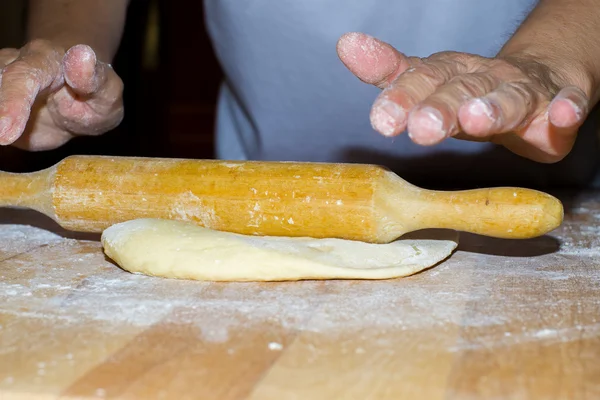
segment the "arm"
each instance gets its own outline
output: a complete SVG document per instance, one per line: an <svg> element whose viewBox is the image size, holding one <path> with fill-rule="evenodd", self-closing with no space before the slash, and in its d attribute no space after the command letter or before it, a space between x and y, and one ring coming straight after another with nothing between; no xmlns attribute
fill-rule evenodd
<svg viewBox="0 0 600 400"><path fill-rule="evenodd" d="M28 40L41 39L46 39L66 49L79 44L85 44L93 48L99 59L105 62L110 62L117 51L125 23L126 11L130 0L29 0L28 26L27 33Z"/></svg>

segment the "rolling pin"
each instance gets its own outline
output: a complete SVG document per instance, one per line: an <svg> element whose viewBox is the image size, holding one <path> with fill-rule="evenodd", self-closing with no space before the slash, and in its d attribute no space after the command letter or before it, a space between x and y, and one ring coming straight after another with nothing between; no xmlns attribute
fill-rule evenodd
<svg viewBox="0 0 600 400"><path fill-rule="evenodd" d="M100 232L111 225L136 218L161 218L188 221L213 229L251 235L283 236L331 237L386 244L409 232L427 228L444 228L501 238L529 238L542 235L559 226L563 218L563 207L559 200L542 192L519 188L494 188L463 191L435 191L422 189L405 181L386 168L374 165L282 162L260 162L141 158L137 157L72 156L45 170L23 174L0 172L0 206L26 207L44 213L66 229L84 232Z"/></svg>

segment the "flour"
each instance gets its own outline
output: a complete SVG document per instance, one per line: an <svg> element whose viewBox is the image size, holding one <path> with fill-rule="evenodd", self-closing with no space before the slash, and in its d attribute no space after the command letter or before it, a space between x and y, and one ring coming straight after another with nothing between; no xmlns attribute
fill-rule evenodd
<svg viewBox="0 0 600 400"><path fill-rule="evenodd" d="M41 246L62 241L63 238L51 232L30 226L24 225L20 225L0 224L0 260L8 258L16 254L22 253Z"/></svg>
<svg viewBox="0 0 600 400"><path fill-rule="evenodd" d="M20 241L24 239L38 243L47 243L63 239L60 236L48 231L30 226L24 225L18 225L2 224L0 227L0 240L4 241L8 240L13 241Z"/></svg>
<svg viewBox="0 0 600 400"><path fill-rule="evenodd" d="M555 329L543 329L534 333L533 336L540 338L556 336L558 335L558 331Z"/></svg>
<svg viewBox="0 0 600 400"><path fill-rule="evenodd" d="M579 255L600 256L600 212L597 214L591 214L592 223L597 224L598 225L587 225L581 226L577 224L567 223L557 231L561 239L560 254L567 255Z"/></svg>
<svg viewBox="0 0 600 400"><path fill-rule="evenodd" d="M558 343L565 343L573 341L588 339L592 339L600 337L600 324L595 324L584 326L578 326L560 329L548 328L530 331L525 331L517 334L505 333L504 338L486 337L485 336L479 337L477 342L472 342L460 339L456 345L450 347L448 351L459 352L467 350L478 350L485 349L489 351L491 348L508 347L515 345L522 345L528 342L541 342L547 345Z"/></svg>
<svg viewBox="0 0 600 400"><path fill-rule="evenodd" d="M505 325L519 316L519 304L524 301L548 308L553 299L537 298L508 300L516 315L505 315L506 305L502 304L473 313L465 312L465 304L485 303L495 282L490 272L495 271L497 277L528 279L544 282L545 277L559 272L530 269L529 264L499 263L480 255L458 254L434 275L427 272L418 276L402 280L360 283L335 281L326 282L266 283L239 283L219 284L161 279L126 273L104 260L96 243L90 245L89 253L77 255L70 268L56 267L67 265L69 242L47 246L48 255L67 254L62 258L36 265L16 258L11 265L29 277L21 279L19 283L0 280L0 312L46 321L49 329L72 329L81 324L94 323L107 334L114 333L124 325L145 328L163 321L171 321L197 329L200 340L211 342L227 342L240 327L270 324L286 331L303 331L331 335L368 330L378 331L426 329L442 329L450 325L475 328ZM483 268L472 277L476 283L471 287L459 284L455 271L468 260L490 264L490 269ZM574 279L586 279L584 272Z"/></svg>
<svg viewBox="0 0 600 400"><path fill-rule="evenodd" d="M184 193L177 196L174 200L169 214L169 218L185 221L192 221L197 222L206 227L214 227L218 226L219 220L213 208L204 204L206 203L190 191Z"/></svg>
<svg viewBox="0 0 600 400"><path fill-rule="evenodd" d="M268 345L269 350L276 351L280 351L283 349L283 345L279 343L275 342L270 342Z"/></svg>
<svg viewBox="0 0 600 400"><path fill-rule="evenodd" d="M305 333L330 337L373 337L426 331L442 335L449 329L480 334L462 335L447 347L447 351L461 351L482 347L512 346L528 341L553 342L600 336L600 275L596 268L600 245L600 233L594 224L580 223L578 219L595 220L600 214L600 207L589 202L584 213L574 213L553 235L560 244L559 248L529 257L505 257L474 251L459 251L442 265L405 279L367 282L342 281L273 283L213 283L162 279L127 273L106 260L98 242L79 242L33 227L17 225L0 225L0 254L6 260L0 268L0 315L16 316L25 321L34 321L44 328L30 334L39 336L39 346L53 346L52 335L63 335L87 326L107 336L115 335L127 328L151 329L157 324L172 324L188 328L201 342L228 343L228 354L234 354L242 332L264 331L294 334ZM10 324L0 325L0 355L18 353L21 338ZM544 313L544 325L522 330L533 313ZM267 344L268 350L277 351L287 343L274 335ZM373 341L370 345L393 351L385 340ZM364 346L347 349L358 354L373 350ZM527 242L543 250L546 242L541 239ZM36 360L45 366L38 371L47 371L52 360ZM561 295L576 290L579 297ZM63 358L70 360L77 356L69 352ZM35 258L27 252L37 247ZM523 283L532 290L523 292Z"/></svg>
<svg viewBox="0 0 600 400"><path fill-rule="evenodd" d="M425 326L439 326L449 323L465 323L473 325L503 323L499 317L461 321L460 308L466 299L477 301L487 295L486 291L452 292L452 283L440 283L436 295L416 284L403 284L399 281L377 282L358 285L348 282L302 282L287 284L259 284L251 283L217 284L186 281L167 280L126 273L106 262L99 254L88 253L70 262L73 268L57 268L52 265L64 265L65 259L37 265L15 259L13 265L29 277L16 284L0 280L0 312L44 320L50 325L60 325L63 329L88 322L103 322L98 326L109 334L123 324L141 327L149 327L175 314L177 323L197 327L201 339L212 342L226 342L230 336L229 331L243 325L262 325L267 323L279 326L285 330L304 330L322 333L363 329L368 326L374 329L415 328ZM60 253L61 247L69 246L63 243L48 248L48 253ZM83 279L73 279L74 271L78 272Z"/></svg>

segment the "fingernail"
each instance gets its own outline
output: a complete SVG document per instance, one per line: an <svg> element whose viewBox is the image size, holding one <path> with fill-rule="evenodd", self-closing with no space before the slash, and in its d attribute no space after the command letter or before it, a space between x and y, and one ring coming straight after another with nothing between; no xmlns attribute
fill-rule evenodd
<svg viewBox="0 0 600 400"><path fill-rule="evenodd" d="M413 112L408 122L408 129L409 137L418 144L425 145L435 144L447 136L447 132L443 127L443 119L441 113L436 109L432 107L425 107Z"/></svg>
<svg viewBox="0 0 600 400"><path fill-rule="evenodd" d="M570 99L566 97L558 98L559 97L555 98L553 102L557 101L558 100L564 101L570 105L575 113L578 120L579 120L583 119L584 115L584 111L573 101Z"/></svg>
<svg viewBox="0 0 600 400"><path fill-rule="evenodd" d="M400 127L404 124L406 117L406 113L402 107L395 103L385 99L377 101L373 107L373 111L371 117L371 123L374 129L378 131L385 136L392 136L398 133Z"/></svg>
<svg viewBox="0 0 600 400"><path fill-rule="evenodd" d="M492 107L490 103L487 99L479 98L475 98L469 102L468 108L468 112L472 115L477 116L485 115L487 117L491 120L493 120L493 111Z"/></svg>
<svg viewBox="0 0 600 400"><path fill-rule="evenodd" d="M558 127L566 128L575 126L581 123L585 117L585 111L572 100L566 97L560 97L558 96L554 99L546 110L546 118L554 125ZM565 104L575 114L574 119L571 113L567 112L565 114ZM557 107L557 103L563 105Z"/></svg>

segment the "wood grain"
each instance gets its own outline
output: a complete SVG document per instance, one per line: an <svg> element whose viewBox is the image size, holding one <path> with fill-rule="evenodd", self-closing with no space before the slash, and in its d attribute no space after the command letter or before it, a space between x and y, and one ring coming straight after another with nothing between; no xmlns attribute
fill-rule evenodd
<svg viewBox="0 0 600 400"><path fill-rule="evenodd" d="M600 395L600 228L600 193L589 193L568 199L569 209L564 225L550 235L518 242L463 234L460 249L447 262L409 278L375 282L345 281L278 283L210 283L159 279L125 273L104 258L98 242L69 239L48 233L59 228L37 214L20 210L0 210L0 231L0 400L73 398L90 399L458 399L597 399Z"/></svg>
<svg viewBox="0 0 600 400"><path fill-rule="evenodd" d="M520 239L540 236L559 226L563 218L563 207L559 200L545 193L528 189L506 187L447 192L427 190L412 185L385 168L374 165L280 162L193 160L128 157L72 156L43 171L27 174L0 173L0 205L29 207L45 214L67 229L85 232L100 232L113 224L139 218L158 218L188 221L213 229L251 235L341 238L369 242L388 243L407 233L428 228L452 229L495 237Z"/></svg>

